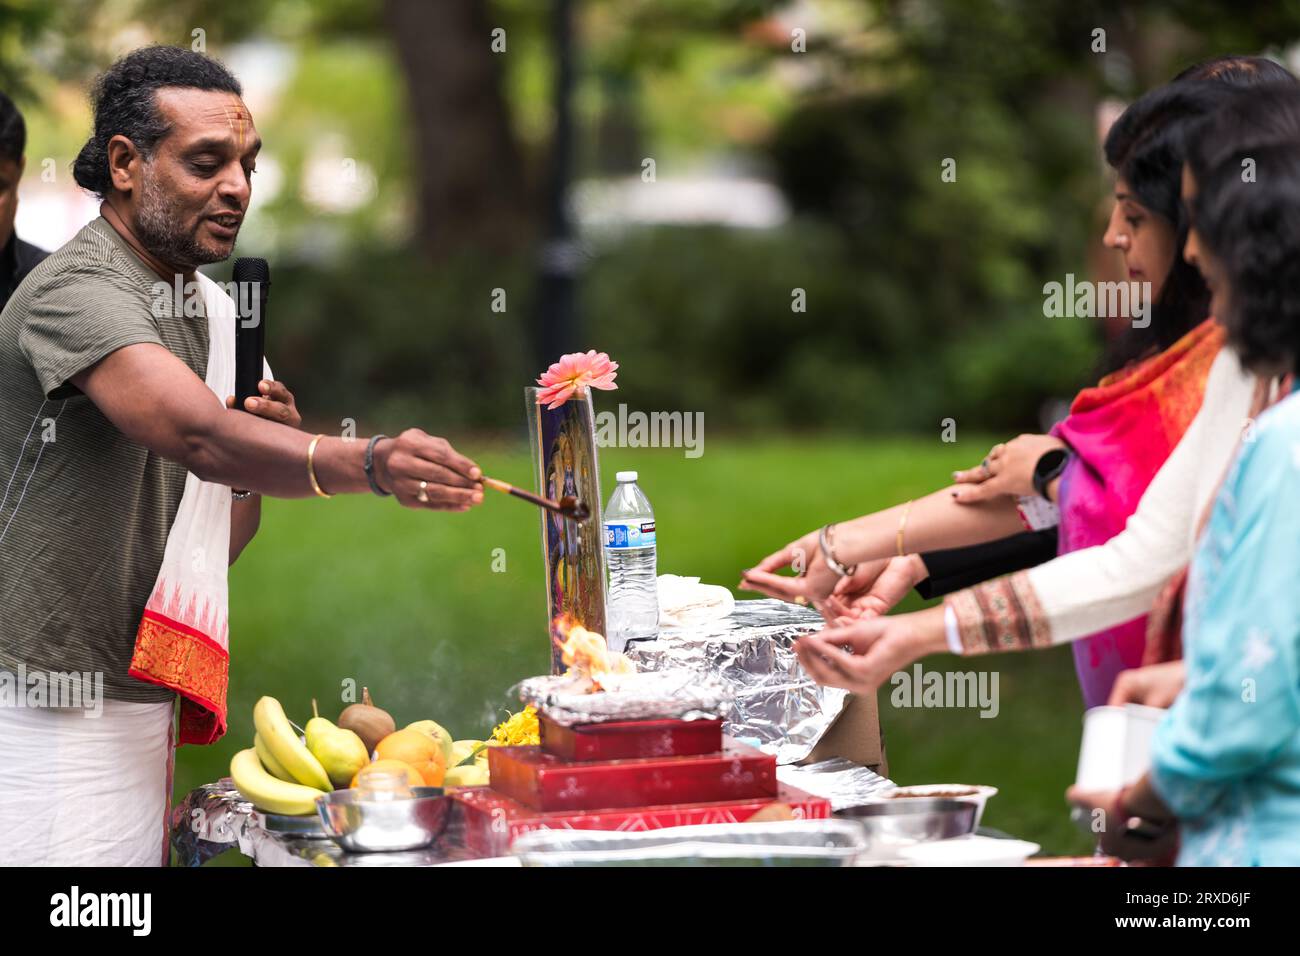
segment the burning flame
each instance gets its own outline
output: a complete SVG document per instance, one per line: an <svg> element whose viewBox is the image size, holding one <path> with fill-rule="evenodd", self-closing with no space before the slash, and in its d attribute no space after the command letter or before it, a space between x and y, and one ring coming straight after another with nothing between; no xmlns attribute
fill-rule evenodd
<svg viewBox="0 0 1300 956"><path fill-rule="evenodd" d="M563 663L568 665L568 674L590 678L594 690L610 690L616 684L620 675L636 673L635 665L624 654L610 651L605 637L582 626L572 615L562 614L555 619L552 625L552 639L560 651Z"/></svg>

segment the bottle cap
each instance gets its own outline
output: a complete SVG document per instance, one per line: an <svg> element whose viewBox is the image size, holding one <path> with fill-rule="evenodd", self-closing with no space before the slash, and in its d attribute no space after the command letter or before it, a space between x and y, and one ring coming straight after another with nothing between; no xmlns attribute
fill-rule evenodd
<svg viewBox="0 0 1300 956"><path fill-rule="evenodd" d="M634 471L620 471L616 473L616 481L621 483L628 482L636 482L638 478L638 472Z"/></svg>

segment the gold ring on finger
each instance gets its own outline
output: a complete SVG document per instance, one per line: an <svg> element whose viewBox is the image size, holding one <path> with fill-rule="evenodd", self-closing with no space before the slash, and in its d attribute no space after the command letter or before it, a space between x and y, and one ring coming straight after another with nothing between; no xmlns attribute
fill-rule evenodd
<svg viewBox="0 0 1300 956"><path fill-rule="evenodd" d="M417 500L422 503L428 503L430 499L427 492L428 484L427 480L421 480L419 483L419 491L417 495Z"/></svg>
<svg viewBox="0 0 1300 956"><path fill-rule="evenodd" d="M799 595L795 597L794 601L797 605L802 606L807 606L809 602L807 598L803 595Z"/></svg>

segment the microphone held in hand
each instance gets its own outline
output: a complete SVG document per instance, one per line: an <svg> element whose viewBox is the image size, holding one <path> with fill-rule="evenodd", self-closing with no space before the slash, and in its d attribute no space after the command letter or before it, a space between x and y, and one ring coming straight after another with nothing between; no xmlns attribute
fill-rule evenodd
<svg viewBox="0 0 1300 956"><path fill-rule="evenodd" d="M259 395L258 382L263 379L267 309L270 282L269 265L265 259L243 257L236 260L232 275L236 305L236 360L235 395L237 407L243 409L246 398Z"/></svg>

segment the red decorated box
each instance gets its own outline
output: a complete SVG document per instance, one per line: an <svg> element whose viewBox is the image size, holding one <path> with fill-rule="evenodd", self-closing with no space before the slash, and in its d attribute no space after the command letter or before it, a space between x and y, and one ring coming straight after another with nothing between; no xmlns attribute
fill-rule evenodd
<svg viewBox="0 0 1300 956"><path fill-rule="evenodd" d="M722 719L688 721L675 719L612 722L566 727L555 722L543 712L539 717L541 745L544 752L572 761L631 759L694 755L716 753L722 750Z"/></svg>
<svg viewBox="0 0 1300 956"><path fill-rule="evenodd" d="M520 803L541 811L584 810L772 798L777 792L775 757L725 738L722 751L713 754L604 761L570 761L545 752L539 747L497 747L488 749L490 781L494 790Z"/></svg>
<svg viewBox="0 0 1300 956"><path fill-rule="evenodd" d="M781 784L776 796L736 801L708 802L652 807L611 809L595 811L539 812L485 787L458 790L451 794L463 823L466 843L471 852L486 856L498 856L507 853L515 838L521 834L542 829L601 830L634 832L679 826L744 822L761 810L772 808L793 819L825 819L831 816L829 801Z"/></svg>

